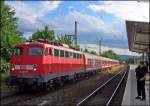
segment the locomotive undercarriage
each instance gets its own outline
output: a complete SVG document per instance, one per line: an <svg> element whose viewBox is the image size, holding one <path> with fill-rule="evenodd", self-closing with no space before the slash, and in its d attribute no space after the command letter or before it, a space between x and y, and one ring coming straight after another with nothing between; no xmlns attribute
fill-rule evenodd
<svg viewBox="0 0 150 106"><path fill-rule="evenodd" d="M80 78L85 77L87 78L92 75L96 73L98 71L96 70L92 71L94 70L86 72L75 73L71 75L66 75L58 77L57 77L50 79L51 78L44 80L43 80L44 78L37 76L33 75L35 76L11 76L8 81L7 84L10 88L10 86L14 86L18 87L18 88L20 91L30 89L37 90L41 90L46 89L52 87L59 87L64 85L64 83L68 82L66 81L74 80L78 80Z"/></svg>

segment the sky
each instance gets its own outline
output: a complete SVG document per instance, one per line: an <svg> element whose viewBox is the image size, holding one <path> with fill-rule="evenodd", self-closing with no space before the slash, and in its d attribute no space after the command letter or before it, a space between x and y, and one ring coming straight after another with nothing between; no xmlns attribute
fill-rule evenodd
<svg viewBox="0 0 150 106"><path fill-rule="evenodd" d="M127 32L126 34L125 20L141 21L148 22L149 22L149 2L126 1L6 1L5 3L9 5L14 9L16 13L16 17L18 17L18 25L19 31L23 32L24 33L24 37L29 38L32 34L32 33L38 29L43 29L45 25L48 25L50 29L54 30L55 31L57 35L64 34L74 35L74 22L77 21L78 23L78 43L86 45L87 44L98 44L99 39L102 39L102 45L111 48L120 48L120 50L125 49L123 50L128 49ZM127 51L126 54L128 53Z"/></svg>

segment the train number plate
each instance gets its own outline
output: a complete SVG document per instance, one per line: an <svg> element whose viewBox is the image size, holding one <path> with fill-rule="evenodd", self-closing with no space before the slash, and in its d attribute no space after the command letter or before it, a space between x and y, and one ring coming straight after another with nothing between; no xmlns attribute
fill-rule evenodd
<svg viewBox="0 0 150 106"><path fill-rule="evenodd" d="M26 69L26 65L20 65L20 69Z"/></svg>
<svg viewBox="0 0 150 106"><path fill-rule="evenodd" d="M33 65L15 65L15 69L18 70L32 70L33 69Z"/></svg>

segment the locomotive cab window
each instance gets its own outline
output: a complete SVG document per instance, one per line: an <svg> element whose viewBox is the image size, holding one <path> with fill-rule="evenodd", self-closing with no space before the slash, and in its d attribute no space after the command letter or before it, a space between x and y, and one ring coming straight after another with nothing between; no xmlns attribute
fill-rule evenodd
<svg viewBox="0 0 150 106"><path fill-rule="evenodd" d="M19 47L15 47L13 51L13 55L17 56L22 55L23 51L23 48Z"/></svg>
<svg viewBox="0 0 150 106"><path fill-rule="evenodd" d="M42 48L38 47L30 47L29 50L29 55L42 55Z"/></svg>

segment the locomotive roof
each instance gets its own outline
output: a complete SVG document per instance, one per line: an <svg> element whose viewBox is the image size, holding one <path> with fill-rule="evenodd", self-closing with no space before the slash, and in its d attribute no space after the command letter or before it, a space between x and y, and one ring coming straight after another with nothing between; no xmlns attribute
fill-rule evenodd
<svg viewBox="0 0 150 106"><path fill-rule="evenodd" d="M75 50L74 49L62 46L58 46L47 43L35 41L31 42L26 42L22 44L17 45L16 47L25 46L30 45L37 46L46 47L50 47L62 50L73 51L71 52L81 53L82 55L83 52Z"/></svg>
<svg viewBox="0 0 150 106"><path fill-rule="evenodd" d="M84 54L84 55L92 57L96 59L96 58L99 59L111 61L115 61L118 62L118 60L116 60L104 57L101 56L88 53L85 53L80 51L74 50L74 49L61 46L58 46L43 42L34 41L32 42L26 42L22 44L17 45L16 47L24 46L31 45L45 47L45 46L48 47L48 46L51 47L62 50L72 51L72 52Z"/></svg>
<svg viewBox="0 0 150 106"><path fill-rule="evenodd" d="M27 42L20 44L16 45L16 47L23 46L31 45L44 46L44 43L38 42Z"/></svg>

